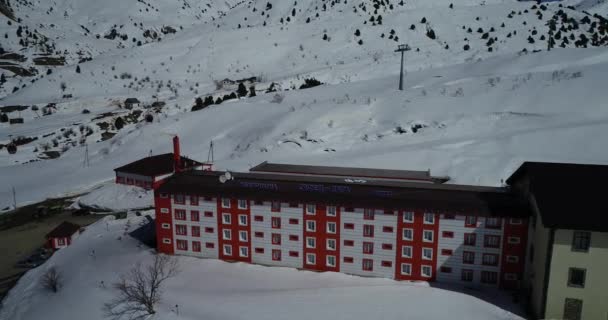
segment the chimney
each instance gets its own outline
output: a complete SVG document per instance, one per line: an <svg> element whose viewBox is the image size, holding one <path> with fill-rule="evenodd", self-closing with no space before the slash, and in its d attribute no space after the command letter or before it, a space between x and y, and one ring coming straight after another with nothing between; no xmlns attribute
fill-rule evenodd
<svg viewBox="0 0 608 320"><path fill-rule="evenodd" d="M176 136L173 139L173 148L174 148L173 152L173 156L174 172L176 172L176 173L181 171L181 158L180 149L179 138L180 137Z"/></svg>

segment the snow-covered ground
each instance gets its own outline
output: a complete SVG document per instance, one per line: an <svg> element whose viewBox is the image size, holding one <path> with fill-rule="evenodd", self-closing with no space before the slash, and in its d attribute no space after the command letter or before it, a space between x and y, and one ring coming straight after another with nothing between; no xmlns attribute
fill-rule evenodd
<svg viewBox="0 0 608 320"><path fill-rule="evenodd" d="M207 319L211 320L234 319L342 319L346 320L371 319L429 319L448 319L493 320L522 319L517 315L484 301L466 294L429 287L426 283L398 282L386 279L364 278L335 273L318 273L287 268L269 267L186 257L178 257L181 272L177 276L167 281L162 300L155 319ZM109 285L138 262L148 264L152 259L152 251L139 246L136 240L124 235L127 220L113 220L110 216L88 227L71 246L61 250L42 266L27 273L7 297L0 312L0 320L73 319L103 320L102 305L115 295ZM56 295L41 288L40 279L49 267L55 267L62 273L64 285ZM132 228L136 227L142 218L130 216ZM174 310L178 304L179 316ZM105 284L105 288L100 285L102 280Z"/></svg>
<svg viewBox="0 0 608 320"><path fill-rule="evenodd" d="M153 191L144 189L139 187L117 184L111 181L96 187L90 191L74 200L74 207L87 207L100 210L115 211L135 210L149 208L153 206Z"/></svg>

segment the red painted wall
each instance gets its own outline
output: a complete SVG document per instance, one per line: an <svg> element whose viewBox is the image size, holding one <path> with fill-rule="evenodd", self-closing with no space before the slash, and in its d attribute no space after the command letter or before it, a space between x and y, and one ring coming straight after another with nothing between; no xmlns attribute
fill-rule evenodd
<svg viewBox="0 0 608 320"><path fill-rule="evenodd" d="M395 280L411 280L434 281L438 272L437 267L438 244L439 232L439 214L435 214L434 224L424 224L424 210L417 209L413 210L400 210L398 215L396 248ZM433 256L432 260L422 260L422 248L424 247L433 248ZM421 276L421 265L431 265L432 271L432 278ZM414 223L407 223L403 222L403 212L414 211ZM423 230L431 230L434 232L433 237L433 242L423 242ZM412 265L411 270L411 275L401 275L401 263L408 263ZM413 229L413 241L403 240L403 228ZM412 246L412 258L402 258L402 246Z"/></svg>
<svg viewBox="0 0 608 320"><path fill-rule="evenodd" d="M339 272L340 268L340 248L341 244L340 237L340 208L336 207L336 217L328 217L326 213L327 206L320 204L316 204L316 212L314 215L306 214L306 206L305 204L302 212L303 220L302 226L303 230L303 237L302 241L303 245L303 252L302 256L304 269L320 271L332 271ZM306 253L314 253L316 256L316 265L311 265L306 263ZM316 248L307 248L306 243L306 237L316 237ZM316 221L316 231L314 232L306 231L306 224L308 220ZM327 234L327 222L332 222L336 223L336 234ZM331 267L327 266L326 259L327 255L335 255L335 267ZM336 239L336 250L327 250L327 239Z"/></svg>
<svg viewBox="0 0 608 320"><path fill-rule="evenodd" d="M521 224L511 224L511 219L507 218L504 221L504 228L501 261L501 267L499 281L500 287L507 289L517 289L522 279L525 267L526 249L528 230L528 219L521 219ZM513 273L517 275L518 279L516 280L505 280L505 273ZM519 244L509 244L509 237L519 237L520 241ZM507 256L509 255L518 257L518 262L516 263L507 262Z"/></svg>
<svg viewBox="0 0 608 320"><path fill-rule="evenodd" d="M171 195L167 194L167 198L161 198L159 193L156 190L154 194L155 196L156 228L157 248L158 252L169 254L173 254L174 252L173 223L173 212L171 202ZM168 223L171 227L168 229L164 229L161 227L163 223ZM171 240L170 244L163 243L163 238L167 238ZM168 208L168 213L161 213L160 210L162 208Z"/></svg>
<svg viewBox="0 0 608 320"><path fill-rule="evenodd" d="M219 258L223 260L247 262L251 262L252 251L251 244L251 220L250 207L251 201L247 200L247 209L238 209L238 199L230 199L230 208L223 208L221 204L223 199L219 196L217 199L217 204L218 248ZM225 244L232 245L232 256L225 256L223 247ZM241 246L248 246L248 257L240 257L239 252ZM231 218L231 224L223 224L221 216L226 213L230 214ZM232 231L231 240L223 240L223 230L228 229ZM239 239L239 231L246 231L248 236L247 242L241 242ZM243 226L239 225L239 215L243 215L243 214L247 216L247 225Z"/></svg>

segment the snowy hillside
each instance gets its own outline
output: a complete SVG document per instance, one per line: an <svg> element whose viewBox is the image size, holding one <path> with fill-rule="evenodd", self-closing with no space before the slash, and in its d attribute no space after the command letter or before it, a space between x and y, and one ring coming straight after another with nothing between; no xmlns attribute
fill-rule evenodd
<svg viewBox="0 0 608 320"><path fill-rule="evenodd" d="M246 313L248 319L393 319L411 318L424 320L445 319L514 320L522 318L495 305L465 294L430 287L425 283L398 282L386 279L364 278L335 273L318 273L286 268L268 267L178 256L181 273L169 280L155 319L242 319ZM67 319L103 319L101 306L115 295L109 285L138 262L148 265L152 260L151 251L140 248L135 240L123 234L127 227L126 220L111 220L107 218L89 227L73 245L61 250L42 266L27 273L4 301L5 306L0 312L0 320ZM58 293L54 294L41 288L40 279L50 267L58 268L64 279L64 285ZM486 298L501 303L500 295L489 294ZM136 226L142 218L130 217L129 225Z"/></svg>

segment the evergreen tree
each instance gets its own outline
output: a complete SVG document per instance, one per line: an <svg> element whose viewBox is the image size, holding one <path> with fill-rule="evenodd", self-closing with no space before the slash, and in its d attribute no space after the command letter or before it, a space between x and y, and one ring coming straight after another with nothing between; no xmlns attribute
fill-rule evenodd
<svg viewBox="0 0 608 320"><path fill-rule="evenodd" d="M81 73L81 70L79 65L77 65L76 72L77 73Z"/></svg>
<svg viewBox="0 0 608 320"><path fill-rule="evenodd" d="M360 30L358 29L356 30L354 35L358 37L361 35Z"/></svg>
<svg viewBox="0 0 608 320"><path fill-rule="evenodd" d="M124 120L120 117L118 117L115 121L115 123L114 124L117 130L121 130L124 126L125 124Z"/></svg>
<svg viewBox="0 0 608 320"><path fill-rule="evenodd" d="M250 85L249 92L250 92L249 96L251 97L255 97L256 95L255 87L253 84L251 87Z"/></svg>
<svg viewBox="0 0 608 320"><path fill-rule="evenodd" d="M248 92L244 84L241 82L238 87L237 91L238 97L246 97Z"/></svg>

